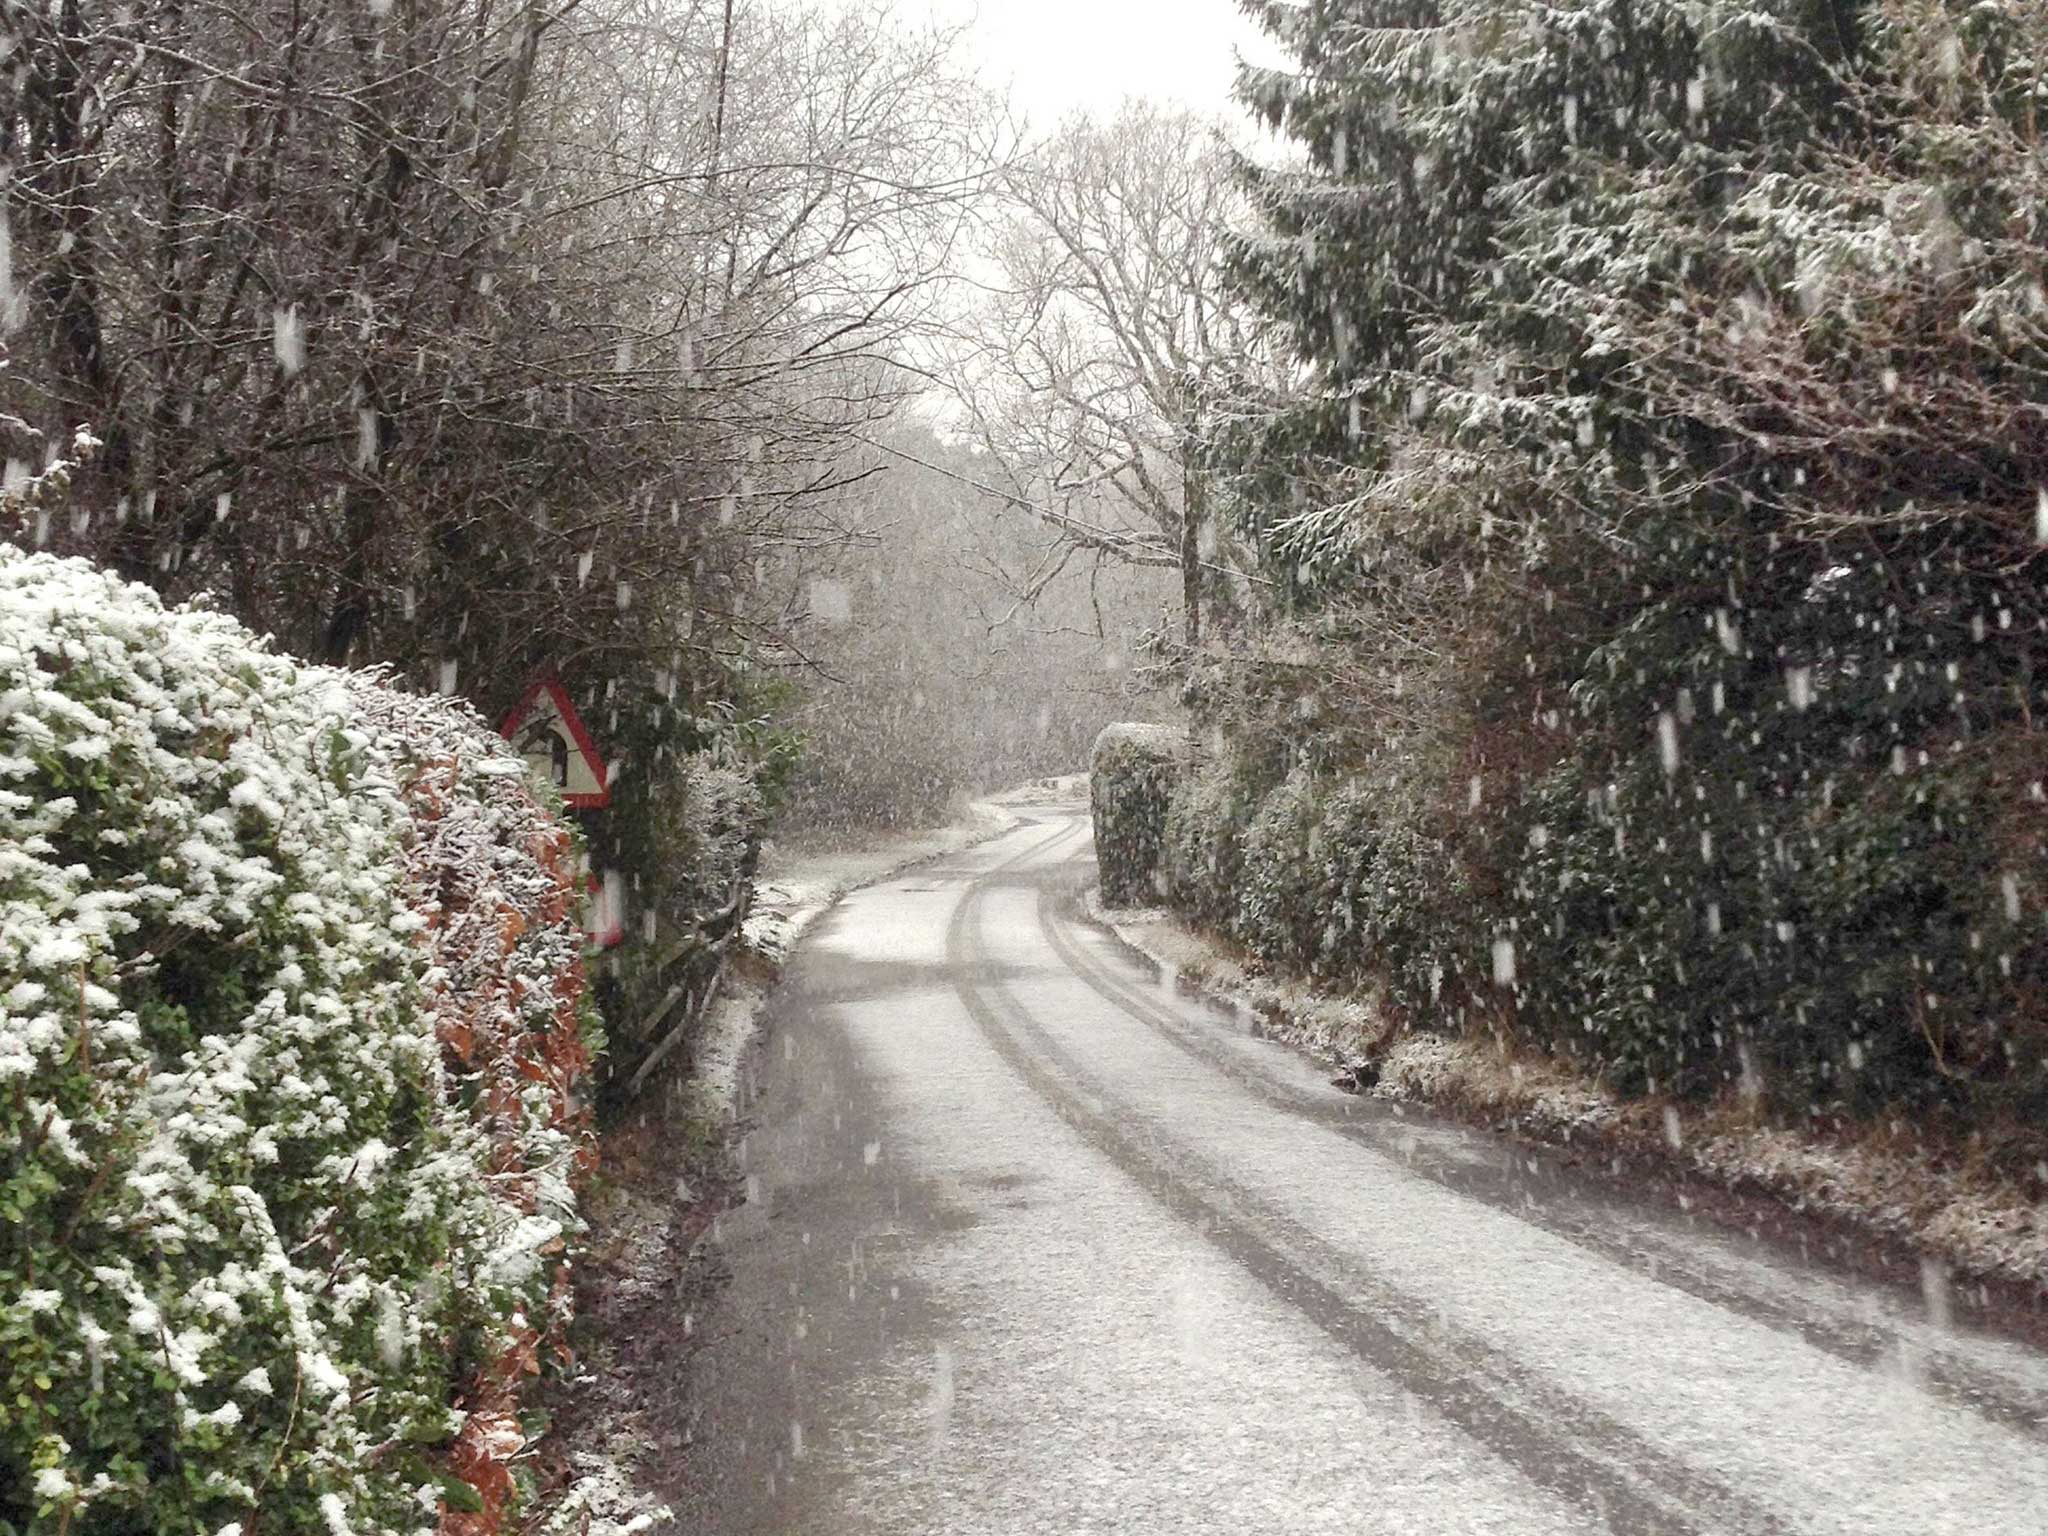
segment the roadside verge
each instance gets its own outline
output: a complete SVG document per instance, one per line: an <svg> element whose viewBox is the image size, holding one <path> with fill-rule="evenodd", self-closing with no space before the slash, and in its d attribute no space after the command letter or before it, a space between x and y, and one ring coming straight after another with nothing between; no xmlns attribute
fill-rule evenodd
<svg viewBox="0 0 2048 1536"><path fill-rule="evenodd" d="M1262 1032L1302 1049L1330 1067L1341 1085L1379 1099L1418 1104L1550 1149L1571 1163L1600 1165L1662 1191L1677 1204L1751 1233L1770 1232L1810 1252L1815 1247L1859 1272L1919 1283L1933 1300L1966 1281L1978 1305L2040 1333L2048 1297L2048 1167L2012 1170L1983 1147L1940 1148L1912 1124L1794 1127L1769 1123L1741 1100L1702 1109L1661 1100L1622 1100L1551 1058L1514 1052L1485 1039L1454 1040L1418 1031L1395 1035L1368 1001L1325 995L1301 983L1265 975L1228 945L1159 908L1107 909L1091 890L1088 914L1176 982L1236 1006L1259 1020Z"/></svg>

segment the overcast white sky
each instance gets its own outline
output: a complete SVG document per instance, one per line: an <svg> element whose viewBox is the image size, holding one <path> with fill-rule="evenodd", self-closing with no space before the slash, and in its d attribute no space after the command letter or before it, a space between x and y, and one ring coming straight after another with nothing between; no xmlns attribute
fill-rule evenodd
<svg viewBox="0 0 2048 1536"><path fill-rule="evenodd" d="M1257 60L1272 61L1276 57L1261 32L1241 14L1233 0L904 0L904 15L927 9L940 19L972 23L971 40L992 84L1011 83L1016 105L1040 129L1079 107L1107 115L1128 95L1176 101L1200 110L1240 116L1228 97L1234 74L1234 46Z"/></svg>

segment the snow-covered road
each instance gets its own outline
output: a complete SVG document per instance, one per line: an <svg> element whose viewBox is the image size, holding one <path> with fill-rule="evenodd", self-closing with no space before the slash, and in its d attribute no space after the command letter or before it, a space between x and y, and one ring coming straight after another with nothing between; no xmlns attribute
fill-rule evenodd
<svg viewBox="0 0 2048 1536"><path fill-rule="evenodd" d="M688 1528L769 1533L1059 1533L1470 1532L1869 1533L1897 1536L2048 1531L2048 1362L2026 1348L1946 1321L1943 1295L1868 1287L1655 1207L1501 1141L1339 1093L1309 1063L1165 984L1078 910L1091 856L1085 814L1047 812L1000 839L848 898L802 945L769 1012L746 1152L749 1203L721 1224L734 1282L705 1327Z"/></svg>

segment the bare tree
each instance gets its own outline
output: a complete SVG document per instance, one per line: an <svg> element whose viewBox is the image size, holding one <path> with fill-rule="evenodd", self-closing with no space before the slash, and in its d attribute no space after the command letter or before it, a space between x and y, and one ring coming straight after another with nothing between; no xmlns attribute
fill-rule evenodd
<svg viewBox="0 0 2048 1536"><path fill-rule="evenodd" d="M1134 563L1180 570L1187 644L1199 642L1205 572L1219 569L1217 532L1199 462L1202 424L1209 397L1225 372L1259 366L1260 336L1245 311L1223 295L1216 270L1223 233L1240 211L1217 125L1192 113L1133 102L1107 123L1072 118L1003 180L1007 211L988 252L992 273L987 297L967 319L948 375L974 434L1015 495L1071 543Z"/></svg>
<svg viewBox="0 0 2048 1536"><path fill-rule="evenodd" d="M866 537L831 550L792 552L776 574L801 625L802 646L816 664L802 675L795 721L813 746L793 784L790 813L796 822L850 824L928 820L963 790L1076 770L1101 726L1159 701L1143 697L1139 636L1169 612L1176 595L1173 572L1064 558L1074 550L996 491L977 489L978 454L907 423L877 437L892 451L887 471L864 484Z"/></svg>
<svg viewBox="0 0 2048 1536"><path fill-rule="evenodd" d="M3 402L20 421L9 453L32 465L89 424L105 446L79 475L70 525L40 531L178 593L208 588L297 649L335 659L401 659L492 698L541 661L613 675L692 646L706 655L744 645L746 575L760 542L831 538L850 436L887 413L909 385L893 362L944 273L967 201L989 171L992 115L952 61L948 34L895 27L884 13L701 0L413 1L402 7L277 0L200 10L179 0L47 8L6 0L0 18L13 53L0 87L14 328Z"/></svg>
<svg viewBox="0 0 2048 1536"><path fill-rule="evenodd" d="M746 760L767 778L788 762L759 665L801 655L797 619L759 574L781 554L839 545L859 532L872 456L860 440L924 380L903 361L1001 145L1001 120L954 62L949 34L896 25L883 10L765 0L63 0L0 0L0 313L9 353L0 380L1 536L94 556L179 598L206 592L298 654L396 666L497 716L540 669L559 672L619 773L609 808L586 826L591 858L620 879L648 955L605 981L621 1061L675 997L707 998L744 907L748 860L721 885L684 848L696 759Z"/></svg>

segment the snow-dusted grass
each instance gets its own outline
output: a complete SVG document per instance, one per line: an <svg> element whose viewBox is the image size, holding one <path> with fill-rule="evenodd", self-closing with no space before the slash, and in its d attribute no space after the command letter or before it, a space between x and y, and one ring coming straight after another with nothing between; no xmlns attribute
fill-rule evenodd
<svg viewBox="0 0 2048 1536"><path fill-rule="evenodd" d="M1226 947L1188 927L1167 910L1155 908L1104 908L1096 891L1088 893L1090 914L1111 926L1127 943L1154 958L1169 972L1199 986L1226 994L1245 1005L1289 1040L1334 1063L1359 1059L1382 1030L1376 1013L1362 1002L1323 995L1295 982L1278 980L1250 967Z"/></svg>
<svg viewBox="0 0 2048 1536"><path fill-rule="evenodd" d="M1160 909L1105 909L1091 892L1090 912L1132 946L1195 986L1230 998L1260 1015L1269 1031L1343 1070L1368 1061L1380 1069L1374 1096L1430 1104L1497 1123L1533 1140L1593 1150L1609 1148L1666 1158L1675 1167L1732 1188L1743 1188L1907 1244L1938 1259L1960 1274L2048 1287L2048 1208L2013 1170L1943 1155L1907 1128L1881 1126L1839 1136L1766 1123L1740 1101L1684 1112L1660 1100L1623 1101L1551 1058L1508 1050L1488 1039L1453 1040L1427 1033L1394 1034L1378 1011L1362 1000L1331 997L1298 982L1264 975L1227 946Z"/></svg>
<svg viewBox="0 0 2048 1536"><path fill-rule="evenodd" d="M546 1340L582 1135L573 1097L584 1059L576 1009L580 970L569 835L525 787L524 766L471 711L277 656L226 616L176 608L89 566L0 547L0 1147L0 1402L0 1528L241 1531L260 1509L264 1531L393 1532L464 1525L439 1508L452 1495L488 1530L512 1488L504 1463L523 1441L511 1400Z"/></svg>

